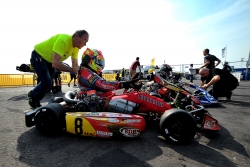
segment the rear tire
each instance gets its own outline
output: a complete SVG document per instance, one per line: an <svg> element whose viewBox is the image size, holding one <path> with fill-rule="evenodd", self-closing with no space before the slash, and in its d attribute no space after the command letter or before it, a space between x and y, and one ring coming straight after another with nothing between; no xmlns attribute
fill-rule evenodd
<svg viewBox="0 0 250 167"><path fill-rule="evenodd" d="M160 120L160 130L163 136L167 141L175 143L179 143L186 144L190 142L194 137L196 133L197 129L197 125L195 120L193 116L187 112L183 110L179 109L169 109L171 110L167 110L162 116Z"/></svg>
<svg viewBox="0 0 250 167"><path fill-rule="evenodd" d="M61 105L57 103L50 103L39 108L39 110L36 114L34 118L35 123L36 127L42 134L47 135L57 135L61 133L62 133L66 126L65 116L66 114L66 109Z"/></svg>

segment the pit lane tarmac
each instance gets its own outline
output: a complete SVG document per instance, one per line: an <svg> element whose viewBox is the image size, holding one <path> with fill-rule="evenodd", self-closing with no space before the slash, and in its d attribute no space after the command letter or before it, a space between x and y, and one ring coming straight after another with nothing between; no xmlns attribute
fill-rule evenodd
<svg viewBox="0 0 250 167"><path fill-rule="evenodd" d="M113 166L117 167L160 166L179 166L183 167L190 166L219 166L231 167L238 166L244 167L250 166L250 81L241 81L239 87L234 91L230 102L221 101L217 107L207 107L208 110L219 122L221 130L217 133L212 133L198 132L193 141L188 145L176 145L167 143L161 136L157 125L153 123L148 125L141 137L134 139L104 139L87 137L83 137L67 134L55 137L49 137L41 135L35 127L29 128L25 126L24 117L24 111L29 110L26 95L33 87L0 88L0 104L1 108L0 115L0 166L4 166L8 167L13 166L27 166L42 167L46 166L79 167L86 166L95 167L109 167ZM56 94L48 93L41 103L46 104L52 97L61 96L67 91L76 89L63 84L62 91ZM196 85L200 82L195 80ZM116 92L121 94L121 90Z"/></svg>

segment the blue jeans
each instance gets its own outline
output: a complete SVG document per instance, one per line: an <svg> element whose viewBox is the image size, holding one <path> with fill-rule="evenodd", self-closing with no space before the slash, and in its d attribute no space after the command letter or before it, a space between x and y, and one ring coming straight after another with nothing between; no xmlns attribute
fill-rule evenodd
<svg viewBox="0 0 250 167"><path fill-rule="evenodd" d="M193 75L189 75L190 78L190 82L193 82Z"/></svg>
<svg viewBox="0 0 250 167"><path fill-rule="evenodd" d="M43 99L46 94L50 91L52 86L53 86L53 79L55 75L55 68L52 67L52 63L47 62L45 59L44 59L34 50L32 52L30 61L40 81L38 85L31 91L30 95L32 98L33 99L39 102L39 101Z"/></svg>

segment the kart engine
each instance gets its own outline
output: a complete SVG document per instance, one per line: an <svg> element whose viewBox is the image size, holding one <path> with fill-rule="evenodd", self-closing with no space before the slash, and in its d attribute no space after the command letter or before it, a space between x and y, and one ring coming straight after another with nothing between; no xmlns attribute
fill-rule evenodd
<svg viewBox="0 0 250 167"><path fill-rule="evenodd" d="M106 110L108 102L108 100L107 98L103 98L94 94L85 94L81 92L78 92L77 95L77 100L79 100L79 101L74 107L76 112L77 111L94 112L104 112Z"/></svg>
<svg viewBox="0 0 250 167"><path fill-rule="evenodd" d="M77 95L77 100L79 100L80 101L76 103L74 107L74 110L78 112L82 111L89 112L105 112L105 111L121 113L131 113L136 109L138 105L136 103L123 99L116 99L109 101L108 98L104 97L101 97L97 95L95 94L97 93L87 94L83 92L78 92Z"/></svg>

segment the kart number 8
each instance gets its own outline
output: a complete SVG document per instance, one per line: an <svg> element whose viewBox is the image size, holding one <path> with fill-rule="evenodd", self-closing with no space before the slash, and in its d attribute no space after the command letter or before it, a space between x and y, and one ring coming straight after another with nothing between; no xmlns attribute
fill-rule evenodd
<svg viewBox="0 0 250 167"><path fill-rule="evenodd" d="M75 121L75 133L80 135L83 134L83 131L82 127L83 123L82 125L83 121L81 118L76 118Z"/></svg>

